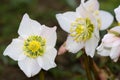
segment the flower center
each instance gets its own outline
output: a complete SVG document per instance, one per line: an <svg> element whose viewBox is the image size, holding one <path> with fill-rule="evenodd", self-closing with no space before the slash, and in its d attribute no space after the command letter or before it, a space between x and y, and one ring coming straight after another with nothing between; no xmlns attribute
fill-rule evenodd
<svg viewBox="0 0 120 80"><path fill-rule="evenodd" d="M94 30L94 26L91 22L90 19L86 18L78 18L75 20L76 21L72 23L71 26L70 30L70 34L74 39L76 42L85 41L91 38L92 34Z"/></svg>
<svg viewBox="0 0 120 80"><path fill-rule="evenodd" d="M24 52L24 54L31 58L35 58L39 56L42 56L44 54L45 50L45 48L46 40L40 36L31 36L29 37L25 40L23 48Z"/></svg>
<svg viewBox="0 0 120 80"><path fill-rule="evenodd" d="M31 41L29 44L28 49L32 51L32 52L36 52L37 50L41 48L41 46L40 42L36 41Z"/></svg>

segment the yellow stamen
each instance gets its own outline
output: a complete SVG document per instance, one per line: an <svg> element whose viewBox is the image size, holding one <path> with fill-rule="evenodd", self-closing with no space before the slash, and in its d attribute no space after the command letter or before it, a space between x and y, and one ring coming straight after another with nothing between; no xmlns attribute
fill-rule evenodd
<svg viewBox="0 0 120 80"><path fill-rule="evenodd" d="M31 41L28 46L28 49L32 51L32 52L36 52L37 50L41 48L41 46L40 42L36 41Z"/></svg>
<svg viewBox="0 0 120 80"><path fill-rule="evenodd" d="M23 48L24 52L25 55L31 58L35 58L39 56L42 56L44 54L45 50L46 40L40 36L29 36L31 37L27 37L29 38L25 40Z"/></svg>
<svg viewBox="0 0 120 80"><path fill-rule="evenodd" d="M99 10L95 10L97 11L94 11L94 17L95 17L97 21L98 26L99 30L100 28L102 24L101 25L101 20L99 14Z"/></svg>
<svg viewBox="0 0 120 80"><path fill-rule="evenodd" d="M75 20L76 21L71 24L70 34L76 42L85 41L91 38L92 34L94 30L94 27L90 20L91 19L85 18L86 19L82 18L78 18Z"/></svg>
<svg viewBox="0 0 120 80"><path fill-rule="evenodd" d="M101 20L99 19L97 19L98 27L100 30L102 23L101 25Z"/></svg>
<svg viewBox="0 0 120 80"><path fill-rule="evenodd" d="M99 15L99 11L97 10L93 13L95 13L95 15Z"/></svg>

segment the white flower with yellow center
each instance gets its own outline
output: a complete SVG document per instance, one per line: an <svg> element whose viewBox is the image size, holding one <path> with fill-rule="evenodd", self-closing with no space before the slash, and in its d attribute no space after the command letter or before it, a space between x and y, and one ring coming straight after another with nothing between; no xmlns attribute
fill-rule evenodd
<svg viewBox="0 0 120 80"><path fill-rule="evenodd" d="M104 56L110 56L110 58L114 60L116 62L118 59L120 55L120 10L120 6L114 10L115 14L116 14L116 18L119 24L118 23L119 26L117 26L109 30L107 34L104 36L100 45L97 49L99 55Z"/></svg>
<svg viewBox="0 0 120 80"><path fill-rule="evenodd" d="M12 40L11 44L9 44L9 46L5 49L4 54L4 55L8 55L8 56L16 61L18 61L18 64L21 70L29 77L31 77L35 75L42 69L47 70L56 66L55 61L54 61L57 54L57 52L55 48L54 48L56 41L56 27L50 28L49 28L44 25L39 24L37 21L30 19L28 15L26 13L23 17L22 22L21 20L20 26L18 32L19 35L21 35L17 38Z"/></svg>
<svg viewBox="0 0 120 80"><path fill-rule="evenodd" d="M76 53L83 48L85 48L86 54L92 57L93 57L95 52L95 48L97 47L99 40L99 29L101 29L102 30L107 28L113 21L113 17L110 13L103 11L99 10L99 4L97 0L89 0L86 2L83 1L85 0L81 0L81 4L80 5L76 10L75 12L70 11L62 14L57 14L56 17L62 29L69 33L66 43L66 48L69 52Z"/></svg>

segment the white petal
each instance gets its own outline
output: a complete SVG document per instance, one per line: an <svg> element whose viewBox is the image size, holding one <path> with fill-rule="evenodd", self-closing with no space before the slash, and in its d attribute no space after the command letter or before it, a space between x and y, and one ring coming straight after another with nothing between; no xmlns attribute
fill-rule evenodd
<svg viewBox="0 0 120 80"><path fill-rule="evenodd" d="M96 38L93 34L92 38L87 41L86 40L85 46L85 50L87 55L93 57L95 53L95 50L98 44L99 40L100 39Z"/></svg>
<svg viewBox="0 0 120 80"><path fill-rule="evenodd" d="M86 3L84 3L84 0L82 0L82 1L79 7L77 8L76 9L76 14L81 16L83 18L89 18L94 25L95 26L97 26L97 21L94 15L92 14L94 13L88 10L90 9L86 9L89 7L86 7Z"/></svg>
<svg viewBox="0 0 120 80"><path fill-rule="evenodd" d="M88 0L88 1L84 3L85 7L85 9L87 9L89 11L93 12L99 9L99 4L97 0ZM80 9L81 3L80 6L75 10L80 11ZM84 2L84 1L83 0L83 2Z"/></svg>
<svg viewBox="0 0 120 80"><path fill-rule="evenodd" d="M47 47L47 49L44 55L44 57L46 57L53 61L55 61L55 59L57 55L57 50L56 49L51 47Z"/></svg>
<svg viewBox="0 0 120 80"><path fill-rule="evenodd" d="M101 24L100 30L104 30L108 28L112 23L114 18L113 17L111 14L105 11L101 10L99 16L100 16Z"/></svg>
<svg viewBox="0 0 120 80"><path fill-rule="evenodd" d="M52 68L56 67L55 60L55 58L57 54L57 52L55 48L51 48L47 49L43 56L38 57L37 60L40 66L45 70L50 70L48 69Z"/></svg>
<svg viewBox="0 0 120 80"><path fill-rule="evenodd" d="M107 33L109 34L104 35L103 40L102 38L102 42L107 43L111 43L116 40L113 38L116 36L113 34Z"/></svg>
<svg viewBox="0 0 120 80"><path fill-rule="evenodd" d="M100 10L99 9L99 4L98 0L90 0L85 3L85 4L88 9L92 11Z"/></svg>
<svg viewBox="0 0 120 80"><path fill-rule="evenodd" d="M114 31L120 34L120 26L115 26L117 27L114 27L111 29L110 30Z"/></svg>
<svg viewBox="0 0 120 80"><path fill-rule="evenodd" d="M116 17L117 21L120 22L120 6L115 9L114 10Z"/></svg>
<svg viewBox="0 0 120 80"><path fill-rule="evenodd" d="M76 53L84 47L84 43L82 42L76 42L72 39L74 38L70 36L68 36L66 43L66 48L69 52Z"/></svg>
<svg viewBox="0 0 120 80"><path fill-rule="evenodd" d="M94 36L99 39L100 39L99 28L98 27L94 27Z"/></svg>
<svg viewBox="0 0 120 80"><path fill-rule="evenodd" d="M57 14L56 17L58 21L59 24L63 30L69 33L72 22L74 22L75 21L77 17L75 12L69 12L71 11L61 14Z"/></svg>
<svg viewBox="0 0 120 80"><path fill-rule="evenodd" d="M26 13L23 17L22 22L21 20L20 26L18 31L19 35L24 37L24 36L28 35L26 36L33 35L39 35L41 30L41 24L34 20L30 19L28 15Z"/></svg>
<svg viewBox="0 0 120 80"><path fill-rule="evenodd" d="M6 55L7 55L11 58L15 60L18 60L20 54L23 54L23 49L22 51L23 45L23 41L18 39L13 39L11 43L11 44L8 45L8 46L5 50L3 54Z"/></svg>
<svg viewBox="0 0 120 80"><path fill-rule="evenodd" d="M18 61L25 59L27 56L23 54L20 54L18 58Z"/></svg>
<svg viewBox="0 0 120 80"><path fill-rule="evenodd" d="M25 73L27 77L31 77L37 74L38 74L41 69L41 68L37 62L37 60L35 59L30 58L26 58L26 59L19 61L18 60L18 64L21 70Z"/></svg>
<svg viewBox="0 0 120 80"><path fill-rule="evenodd" d="M120 53L120 46L115 46L117 47L113 47L110 54L111 59L114 59L112 60L117 61L118 57L119 59Z"/></svg>
<svg viewBox="0 0 120 80"><path fill-rule="evenodd" d="M102 42L103 42L105 47L110 47L110 48L115 44L113 43L117 41L120 40L120 38L117 37L113 34L108 34L110 33L107 34L103 37Z"/></svg>
<svg viewBox="0 0 120 80"><path fill-rule="evenodd" d="M115 62L117 62L119 58L116 58L112 60Z"/></svg>
<svg viewBox="0 0 120 80"><path fill-rule="evenodd" d="M101 45L97 47L97 53L102 56L109 56L110 54L111 48L105 48L102 42Z"/></svg>
<svg viewBox="0 0 120 80"><path fill-rule="evenodd" d="M99 55L104 56L109 56L110 54L111 49L104 49L102 50L97 52Z"/></svg>
<svg viewBox="0 0 120 80"><path fill-rule="evenodd" d="M77 9L76 7L76 11L77 15L79 15L84 18L85 18L89 16L89 12L91 14L89 11L87 11L85 7L82 5L80 5Z"/></svg>
<svg viewBox="0 0 120 80"><path fill-rule="evenodd" d="M56 27L50 28L45 26L45 25L41 25L44 27L42 27L42 31L40 35L46 39L46 45L53 47L55 46L57 38L56 29Z"/></svg>
<svg viewBox="0 0 120 80"><path fill-rule="evenodd" d="M113 46L113 47L120 46L120 37L118 40L114 41Z"/></svg>
<svg viewBox="0 0 120 80"><path fill-rule="evenodd" d="M104 48L104 46L102 42L96 49L98 50L96 51L102 51Z"/></svg>

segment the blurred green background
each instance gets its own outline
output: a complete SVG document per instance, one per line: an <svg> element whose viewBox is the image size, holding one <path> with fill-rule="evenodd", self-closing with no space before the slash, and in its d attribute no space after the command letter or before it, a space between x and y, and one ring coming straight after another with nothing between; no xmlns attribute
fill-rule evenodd
<svg viewBox="0 0 120 80"><path fill-rule="evenodd" d="M28 13L31 18L36 20L42 24L44 24L48 26L57 26L57 30L58 40L56 46L57 50L60 46L65 40L67 36L67 32L66 34L59 26L55 17L55 14L64 12L69 11L75 11L76 7L79 5L80 1L81 0L0 0L0 80L39 80L39 75L37 75L33 77L28 79L24 74L19 68L17 64L18 63L14 61L8 57L3 56L3 51L12 40L14 38L18 37L17 30L18 32L19 25L21 21L22 17L24 13ZM59 66L55 67L57 68L51 69L47 72L45 72L45 80L87 80L86 77L85 72L81 64L81 60L80 59L82 56L79 58L74 54L70 54L66 53L66 54L59 56L57 56L56 61L57 65ZM120 60L116 63L115 63L108 57L100 57L100 56L96 54L96 55L94 58L94 59L99 67L103 69L107 72L109 73L110 79L108 80L113 80L116 78L120 79ZM120 5L120 0L99 0L100 4L100 9L106 10L110 12L114 15L114 8L118 7L119 3ZM116 21L115 20L111 27L115 26L116 25ZM106 34L106 31L101 31L101 33L102 37L105 32Z"/></svg>

